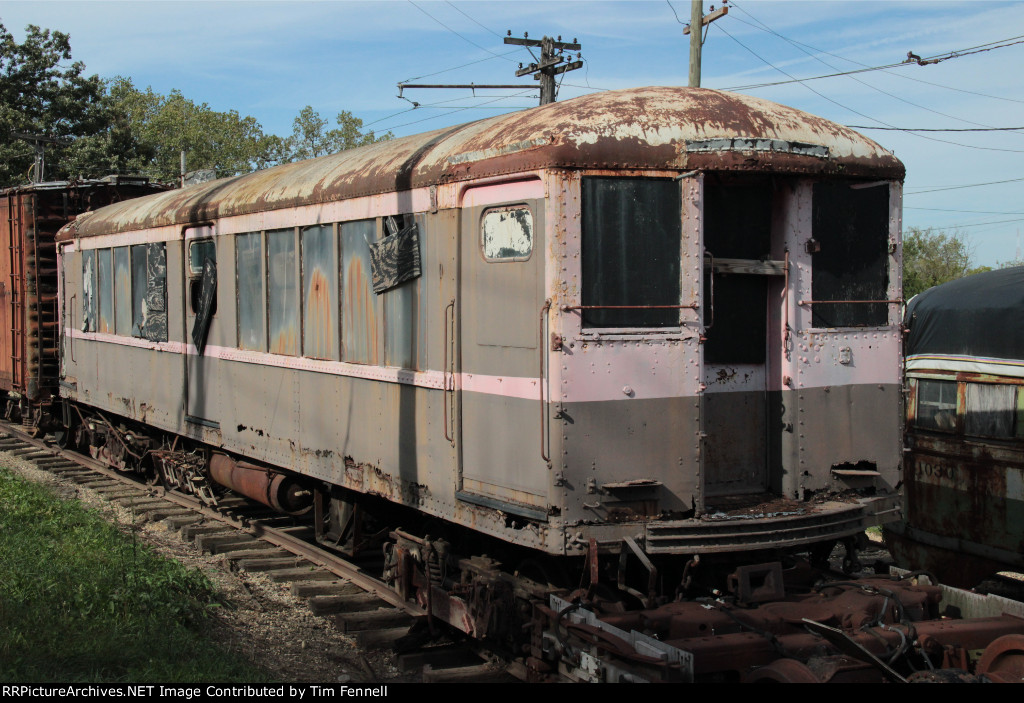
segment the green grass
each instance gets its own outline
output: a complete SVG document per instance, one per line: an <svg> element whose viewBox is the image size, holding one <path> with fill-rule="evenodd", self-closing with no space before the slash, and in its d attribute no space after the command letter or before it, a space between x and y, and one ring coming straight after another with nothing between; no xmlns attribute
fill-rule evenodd
<svg viewBox="0 0 1024 703"><path fill-rule="evenodd" d="M0 681L85 683L142 682L266 681L269 675L251 666L243 657L223 652L206 638L212 608L217 608L213 586L203 573L157 555L130 534L125 534L95 511L87 510L76 501L62 501L48 489L15 476L10 470L0 466Z"/></svg>

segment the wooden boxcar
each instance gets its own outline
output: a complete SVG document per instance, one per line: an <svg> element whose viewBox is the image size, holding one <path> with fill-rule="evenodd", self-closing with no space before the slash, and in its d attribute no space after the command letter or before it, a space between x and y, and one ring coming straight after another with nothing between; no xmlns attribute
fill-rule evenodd
<svg viewBox="0 0 1024 703"><path fill-rule="evenodd" d="M141 457L157 457L165 474L203 476L206 459L231 467L240 460L310 482L327 523L342 521L368 495L550 555L633 552L644 558L806 547L851 535L896 517L901 452L900 223L903 166L891 153L850 129L790 108L750 97L703 89L647 88L606 92L117 204L80 217L61 231L64 397L83 442L115 465L132 466Z"/></svg>
<svg viewBox="0 0 1024 703"><path fill-rule="evenodd" d="M54 237L60 228L81 213L116 202L163 190L161 186L151 185L146 177L110 176L102 179L35 183L0 190L0 343L0 388L8 397L7 416L19 415L28 424L38 424L58 397L58 357L59 339L57 254Z"/></svg>

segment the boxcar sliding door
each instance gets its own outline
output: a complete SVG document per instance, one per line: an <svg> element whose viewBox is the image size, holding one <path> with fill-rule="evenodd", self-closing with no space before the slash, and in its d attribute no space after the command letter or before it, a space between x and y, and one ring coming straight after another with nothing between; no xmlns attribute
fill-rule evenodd
<svg viewBox="0 0 1024 703"><path fill-rule="evenodd" d="M539 180L491 186L468 190L463 202L461 229L461 276L460 280L461 330L462 466L460 499L488 505L500 503L505 510L540 517L546 514L549 474L541 449L542 391L539 367L543 350L541 343L541 312L544 302L544 213L543 186Z"/></svg>

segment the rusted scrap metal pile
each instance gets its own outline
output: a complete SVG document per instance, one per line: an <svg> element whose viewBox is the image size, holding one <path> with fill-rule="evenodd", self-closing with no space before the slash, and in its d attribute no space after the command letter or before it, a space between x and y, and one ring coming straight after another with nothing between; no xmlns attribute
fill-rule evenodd
<svg viewBox="0 0 1024 703"><path fill-rule="evenodd" d="M741 568L733 575L737 590L733 595L664 604L652 609L625 611L551 597L549 608L541 608L544 625L536 630L530 667L538 679L557 674L579 681L722 681L823 683L872 682L1018 682L1024 677L1023 604L993 596L983 596L929 584L921 574L836 581L817 581L819 575L805 564L785 571L776 563ZM953 612L971 619L953 619Z"/></svg>

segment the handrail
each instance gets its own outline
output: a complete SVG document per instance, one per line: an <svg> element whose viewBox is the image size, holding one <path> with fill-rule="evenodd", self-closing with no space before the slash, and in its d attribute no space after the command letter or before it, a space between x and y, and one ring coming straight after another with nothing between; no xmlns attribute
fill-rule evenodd
<svg viewBox="0 0 1024 703"><path fill-rule="evenodd" d="M454 311L455 301L453 298L444 310L444 359L443 363L444 393L443 405L444 409L444 434L447 441L454 445L455 441L454 436L454 427L449 435L449 405L454 397L454 383L453 374L449 367L449 351L454 339L453 333L449 337L449 332L453 332L450 327L454 327ZM449 323L449 310L451 310L451 323ZM454 364L454 352L450 363ZM454 412L452 412L452 420L454 420Z"/></svg>
<svg viewBox="0 0 1024 703"><path fill-rule="evenodd" d="M77 296L77 292L71 296L70 302L71 314L71 326L70 328L71 334L67 336L69 337L70 356L73 363L77 363L77 362L74 356L73 342L75 329L74 322L74 310L75 312L74 302Z"/></svg>
<svg viewBox="0 0 1024 703"><path fill-rule="evenodd" d="M539 323L539 338L538 342L539 356L539 371L538 380L540 404L540 453L543 461L550 462L550 457L546 444L545 419L546 413L544 393L546 376L545 371L545 361L547 353L547 332L548 314L553 304L549 297L545 302L541 309Z"/></svg>
<svg viewBox="0 0 1024 703"><path fill-rule="evenodd" d="M902 299L893 299L891 300L804 300L798 301L798 305L802 306L820 304L900 304L904 302Z"/></svg>

